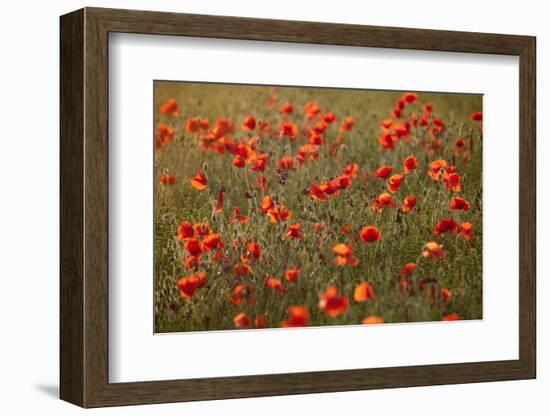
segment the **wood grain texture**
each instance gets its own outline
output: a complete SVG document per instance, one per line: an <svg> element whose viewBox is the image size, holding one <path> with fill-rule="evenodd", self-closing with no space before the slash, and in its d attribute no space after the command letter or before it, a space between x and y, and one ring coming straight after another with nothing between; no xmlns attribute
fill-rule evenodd
<svg viewBox="0 0 550 416"><path fill-rule="evenodd" d="M61 17L61 375L61 398L84 407L91 407L342 391L534 378L536 374L535 287L536 209L535 170L535 41L534 37L304 22L88 8ZM520 56L520 271L520 340L518 360L319 372L127 383L109 383L108 376L108 38L108 32L119 32L199 37L408 49L514 55Z"/></svg>

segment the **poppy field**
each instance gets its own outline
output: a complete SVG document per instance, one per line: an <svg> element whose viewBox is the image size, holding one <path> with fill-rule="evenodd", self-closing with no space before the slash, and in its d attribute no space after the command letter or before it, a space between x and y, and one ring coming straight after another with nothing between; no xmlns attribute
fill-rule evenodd
<svg viewBox="0 0 550 416"><path fill-rule="evenodd" d="M279 328L334 325L350 325L482 319L482 95L466 94L218 84L154 81L155 273L155 332L179 332L213 330Z"/></svg>

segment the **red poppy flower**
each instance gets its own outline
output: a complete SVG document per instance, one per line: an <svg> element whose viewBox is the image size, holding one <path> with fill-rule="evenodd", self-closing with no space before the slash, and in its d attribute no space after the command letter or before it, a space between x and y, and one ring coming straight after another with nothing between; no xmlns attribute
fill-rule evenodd
<svg viewBox="0 0 550 416"><path fill-rule="evenodd" d="M471 240L475 239L475 235L473 233L473 226L470 222L465 222L460 225L460 228L459 235L467 240Z"/></svg>
<svg viewBox="0 0 550 416"><path fill-rule="evenodd" d="M249 217L241 214L240 208L236 207L235 207L233 211L233 215L230 219L230 223L240 222L241 223L246 223L249 221Z"/></svg>
<svg viewBox="0 0 550 416"><path fill-rule="evenodd" d="M281 294L286 294L287 290L282 284L281 280L271 277L265 280L264 285L269 288L275 290Z"/></svg>
<svg viewBox="0 0 550 416"><path fill-rule="evenodd" d="M198 267L199 263L199 259L200 258L189 255L188 255L184 258L183 263L183 267L186 269L192 269Z"/></svg>
<svg viewBox="0 0 550 416"><path fill-rule="evenodd" d="M244 168L246 164L246 160L242 157L240 155L236 155L233 160L232 163L232 165L238 168Z"/></svg>
<svg viewBox="0 0 550 416"><path fill-rule="evenodd" d="M202 243L203 251L208 252L218 248L222 248L225 246L224 245L219 234L215 233L211 233L203 239Z"/></svg>
<svg viewBox="0 0 550 416"><path fill-rule="evenodd" d="M269 187L267 183L267 179L266 177L262 175L258 175L256 179L256 183L255 183L251 185L253 189L259 189L265 191L267 191Z"/></svg>
<svg viewBox="0 0 550 416"><path fill-rule="evenodd" d="M264 196L262 200L261 210L265 212L266 212L271 209L274 208L274 202L271 196L267 195L269 196Z"/></svg>
<svg viewBox="0 0 550 416"><path fill-rule="evenodd" d="M463 198L459 197L454 197L450 199L449 208L452 210L461 210L465 211L469 210L470 206L469 202Z"/></svg>
<svg viewBox="0 0 550 416"><path fill-rule="evenodd" d="M180 297L185 299L190 298L193 296L197 288L200 288L204 286L206 279L206 273L202 272L203 273L197 273L187 277L180 278L177 282L177 286L180 291Z"/></svg>
<svg viewBox="0 0 550 416"><path fill-rule="evenodd" d="M314 119L320 112L320 108L316 103L312 102L309 102L304 105L304 110L306 114L306 117L310 120Z"/></svg>
<svg viewBox="0 0 550 416"><path fill-rule="evenodd" d="M349 117L345 117L342 121L340 128L341 131L346 131L348 132L352 130L356 122L356 121L355 117L351 116L347 116Z"/></svg>
<svg viewBox="0 0 550 416"><path fill-rule="evenodd" d="M325 202L328 201L328 196L326 192L326 188L322 188L322 187L316 184L312 184L311 188L308 191L309 194L311 198L317 201Z"/></svg>
<svg viewBox="0 0 550 416"><path fill-rule="evenodd" d="M292 103L287 102L282 105L281 106L279 110L281 114L288 115L292 114L294 107Z"/></svg>
<svg viewBox="0 0 550 416"><path fill-rule="evenodd" d="M177 102L174 98L170 98L165 104L161 105L160 110L161 113L164 114L178 116L181 114L181 110Z"/></svg>
<svg viewBox="0 0 550 416"><path fill-rule="evenodd" d="M279 133L281 137L285 136L294 139L297 137L298 131L297 125L291 122L284 121L280 123L279 129Z"/></svg>
<svg viewBox="0 0 550 416"><path fill-rule="evenodd" d="M336 117L334 113L332 112L328 112L321 117L322 121L329 124L334 122L336 119Z"/></svg>
<svg viewBox="0 0 550 416"><path fill-rule="evenodd" d="M423 257L430 257L433 259L440 259L445 257L446 256L446 252L444 250L443 245L437 243L432 241L427 243L426 244L422 253Z"/></svg>
<svg viewBox="0 0 550 416"><path fill-rule="evenodd" d="M360 237L361 241L368 243L370 243L378 241L382 238L381 234L379 230L376 226L367 226L362 229L360 233Z"/></svg>
<svg viewBox="0 0 550 416"><path fill-rule="evenodd" d="M279 160L278 165L280 169L294 169L294 160L292 156L284 156Z"/></svg>
<svg viewBox="0 0 550 416"><path fill-rule="evenodd" d="M344 175L336 178L331 181L330 184L331 188L335 188L343 190L343 189L347 189L351 187L352 183L351 179L348 176Z"/></svg>
<svg viewBox="0 0 550 416"><path fill-rule="evenodd" d="M253 286L249 285L241 284L237 284L234 288L230 296L230 302L235 305L239 305L245 303L249 305L253 304L255 301L253 294L254 290Z"/></svg>
<svg viewBox="0 0 550 416"><path fill-rule="evenodd" d="M423 109L424 107L424 112L429 115L430 114L433 112L433 104L428 102L426 104L425 102Z"/></svg>
<svg viewBox="0 0 550 416"><path fill-rule="evenodd" d="M377 169L375 175L380 178L385 179L387 179L390 175L393 169L393 167L388 165L386 165Z"/></svg>
<svg viewBox="0 0 550 416"><path fill-rule="evenodd" d="M403 94L402 98L406 103L411 104L416 103L418 100L418 96L416 93L410 92L406 92L408 93Z"/></svg>
<svg viewBox="0 0 550 416"><path fill-rule="evenodd" d="M434 232L436 236L447 232L452 233L453 233L457 232L458 228L457 224L453 219L449 217L440 221L439 222L436 226Z"/></svg>
<svg viewBox="0 0 550 416"><path fill-rule="evenodd" d="M441 291L441 296L444 301L449 301L452 297L452 292L447 288L442 288Z"/></svg>
<svg viewBox="0 0 550 416"><path fill-rule="evenodd" d="M416 158L413 156L411 155L406 158L405 159L403 163L404 165L404 173L408 173L414 170L418 167L418 162Z"/></svg>
<svg viewBox="0 0 550 416"><path fill-rule="evenodd" d="M297 223L297 224L290 225L288 230L286 234L287 237L292 238L300 239L302 238L301 231L301 224Z"/></svg>
<svg viewBox="0 0 550 416"><path fill-rule="evenodd" d="M185 244L185 248L189 253L192 256L197 257L201 255L202 251L200 241L195 238L190 238L186 240Z"/></svg>
<svg viewBox="0 0 550 416"><path fill-rule="evenodd" d="M281 323L281 327L303 327L309 325L309 312L307 306L303 305L293 305L288 308L288 314L289 318Z"/></svg>
<svg viewBox="0 0 550 416"><path fill-rule="evenodd" d="M250 115L246 117L245 118L241 127L243 131L253 131L256 127L256 119L254 116Z"/></svg>
<svg viewBox="0 0 550 416"><path fill-rule="evenodd" d="M445 186L446 188L455 192L460 192L461 188L461 177L455 172L451 172L453 173L446 173L444 174Z"/></svg>
<svg viewBox="0 0 550 416"><path fill-rule="evenodd" d="M255 328L259 329L268 327L268 322L267 317L266 317L262 315L258 315L254 320L254 324Z"/></svg>
<svg viewBox="0 0 550 416"><path fill-rule="evenodd" d="M471 114L470 119L473 121L480 122L484 119L483 118L482 112L478 111Z"/></svg>
<svg viewBox="0 0 550 416"><path fill-rule="evenodd" d="M362 321L362 324L368 325L377 324L382 324L384 323L384 319L382 317L374 315L373 315L365 317Z"/></svg>
<svg viewBox="0 0 550 416"><path fill-rule="evenodd" d="M370 207L372 208L376 211L380 211L386 208L396 208L397 206L393 200L393 198L391 194L387 193L382 193L379 197L375 198L373 198L373 205Z"/></svg>
<svg viewBox="0 0 550 416"><path fill-rule="evenodd" d="M349 301L348 296L344 295L340 296L338 288L335 286L330 286L325 292L320 294L319 308L328 315L332 317L335 317L344 313L348 310Z"/></svg>
<svg viewBox="0 0 550 416"><path fill-rule="evenodd" d="M260 258L261 254L261 248L260 244L256 242L251 242L253 243L248 243L246 247L247 252L251 254L253 258L254 261L256 261Z"/></svg>
<svg viewBox="0 0 550 416"><path fill-rule="evenodd" d="M395 174L389 178L388 185L388 190L393 193L397 192L397 191L404 179L404 175L402 174Z"/></svg>
<svg viewBox="0 0 550 416"><path fill-rule="evenodd" d="M358 264L359 260L355 257L353 255L354 250L352 244L347 244L339 243L334 246L332 250L336 256L332 262L338 266L342 266L347 265L354 266Z"/></svg>
<svg viewBox="0 0 550 416"><path fill-rule="evenodd" d="M244 263L238 263L234 265L234 275L243 277L249 275L252 271L252 269L248 264Z"/></svg>
<svg viewBox="0 0 550 416"><path fill-rule="evenodd" d="M224 196L224 191L222 188L218 193L218 194L215 207L215 212L220 213L218 212L222 212L223 208Z"/></svg>
<svg viewBox="0 0 550 416"><path fill-rule="evenodd" d="M201 223L195 224L194 229L195 227L195 233L200 236L206 236L210 234L211 232L209 225L205 222L206 223Z"/></svg>
<svg viewBox="0 0 550 416"><path fill-rule="evenodd" d="M268 154L258 154L253 160L252 164L253 166L248 170L250 171L264 172L266 166L266 162L269 156Z"/></svg>
<svg viewBox="0 0 550 416"><path fill-rule="evenodd" d="M283 204L278 204L277 206L268 210L267 213L268 216L273 223L277 223L280 221L285 221L291 218L292 216L292 212L287 210L286 209Z"/></svg>
<svg viewBox="0 0 550 416"><path fill-rule="evenodd" d="M462 318L456 313L453 313L446 315L442 317L442 321L453 321L462 320Z"/></svg>
<svg viewBox="0 0 550 416"><path fill-rule="evenodd" d="M355 287L354 294L354 300L357 302L365 302L370 299L374 299L374 290L372 286L367 282L362 282Z"/></svg>
<svg viewBox="0 0 550 416"><path fill-rule="evenodd" d="M175 132L171 127L167 125L161 124L157 129L155 135L155 141L156 149L161 149L165 145L169 143L173 140L175 136Z"/></svg>
<svg viewBox="0 0 550 416"><path fill-rule="evenodd" d="M360 166L356 163L350 163L342 169L342 173L352 179L356 177L359 167Z"/></svg>
<svg viewBox="0 0 550 416"><path fill-rule="evenodd" d="M394 108L392 111L392 116L396 119L397 119L401 118L402 112L402 110L398 108Z"/></svg>
<svg viewBox="0 0 550 416"><path fill-rule="evenodd" d="M287 281L291 282L295 282L299 276L301 271L301 269L299 268L293 268L291 269L287 269L285 272L285 277Z"/></svg>
<svg viewBox="0 0 550 416"><path fill-rule="evenodd" d="M402 212L409 212L413 211L413 210L416 205L417 200L416 196L412 195L408 195L408 196L404 198L404 200L402 208Z"/></svg>
<svg viewBox="0 0 550 416"><path fill-rule="evenodd" d="M250 324L249 318L248 317L246 313L242 312L241 312L234 317L233 321L236 328L248 328Z"/></svg>
<svg viewBox="0 0 550 416"><path fill-rule="evenodd" d="M208 181L206 177L200 169L197 174L194 178L191 179L191 183L196 189L201 190L205 189L207 187Z"/></svg>
<svg viewBox="0 0 550 416"><path fill-rule="evenodd" d="M176 177L173 175L161 175L160 178L160 183L165 186L168 185L174 185L176 182Z"/></svg>
<svg viewBox="0 0 550 416"><path fill-rule="evenodd" d="M412 275L414 271L417 267L417 264L412 262L408 262L410 263L406 263L400 271L400 276L405 276L412 277Z"/></svg>
<svg viewBox="0 0 550 416"><path fill-rule="evenodd" d="M432 179L436 180L440 180L441 176L441 173L444 172L444 168L446 168L447 164L448 163L444 160L439 159L441 160L436 160L430 163L430 171L429 169L428 174Z"/></svg>
<svg viewBox="0 0 550 416"><path fill-rule="evenodd" d="M178 231L178 240L182 241L193 237L194 235L194 230L193 225L187 222L183 221L179 224Z"/></svg>

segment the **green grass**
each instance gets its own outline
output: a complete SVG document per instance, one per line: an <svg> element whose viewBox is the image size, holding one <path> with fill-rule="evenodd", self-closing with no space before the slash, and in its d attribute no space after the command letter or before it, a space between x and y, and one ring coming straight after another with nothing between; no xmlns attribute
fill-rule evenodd
<svg viewBox="0 0 550 416"><path fill-rule="evenodd" d="M326 145L320 146L318 159L286 174L284 184L278 181L276 163L282 155L295 155L303 142L268 136L261 143L262 152L271 154L265 174L269 183L268 192L250 188L258 173L232 167L233 155L201 151L193 135L184 131L185 121L191 117L209 118L212 127L215 119L229 117L238 127L232 137L241 140L251 135L240 130L241 121L249 114L277 126L282 117L277 111L263 104L272 94L271 89L246 86L157 82L155 86L155 107L158 124L169 124L176 132L175 139L155 154L156 184L160 175L168 173L178 178L174 186L157 186L155 192L155 264L156 332L234 329L234 315L245 311L252 321L258 315L266 316L271 327L278 327L286 317L289 305L308 305L311 325L359 324L365 316L379 315L387 322L411 322L440 320L445 314L456 313L465 320L482 318L482 184L481 129L468 118L472 112L481 110L481 97L474 95L419 93L420 102L433 102L435 115L444 119L446 129L441 138L445 148L434 154L427 154L420 143L430 138L424 129L412 130L412 140L398 142L394 151L383 150L378 143L381 120L389 118L392 108L403 92L366 91L302 88L278 88L279 103L292 102L296 107L291 119L300 125L303 121L303 104L314 100L324 112L333 111L338 119L325 133L330 142L335 138L341 119L351 114L358 119L354 129L346 135L337 157L331 156ZM198 270L207 272L206 286L196 291L191 299L180 299L176 281L194 272L183 267L184 249L177 237L178 224L184 220L193 223L206 222L221 235L230 261L226 264L205 261ZM408 175L394 197L399 206L406 195L416 194L418 202L413 213L402 213L400 209L386 209L380 214L371 209L372 199L386 190L386 181L372 176L377 167L388 164L394 166L394 174L401 171L404 158L412 154L418 159L419 168ZM315 201L303 192L312 184L333 179L350 162L358 162L366 180L355 179L351 188L325 202ZM440 158L456 165L463 182L462 192L454 193L428 176L429 162ZM232 248L232 241L247 239L261 243L262 253L259 262L249 262L254 272L245 278L235 278L232 267L245 252ZM331 318L318 308L319 294L334 284L350 299L348 312ZM438 220L448 217L474 224L475 239L469 242L456 234L433 235ZM272 195L294 214L289 222L273 224L259 208L263 195ZM339 267L333 264L332 246L342 242L353 244L359 265ZM255 303L251 305L232 305L229 296L235 284L242 281L255 287ZM445 287L452 291L452 298L446 302L439 298L433 301L417 285L421 278L436 280L437 289ZM397 289L400 268L407 262L417 262L412 293L402 293ZM353 301L354 286L366 279L374 286L376 298L363 303ZM447 256L439 261L421 257L422 248L427 241L436 241L444 245ZM368 245L358 240L359 232L364 225L376 225L384 237L378 242ZM454 155L454 140L463 136L473 147L467 166ZM175 98L183 110L180 116L161 115L157 108L169 98ZM470 201L471 209L466 212L451 212L448 206L451 196L460 196ZM267 276L282 279L289 292L282 295L262 285ZM201 192L191 186L190 180L201 168L208 177L208 187ZM288 224L302 223L302 241L285 237ZM300 266L301 274L296 283L284 282L284 270ZM223 214L213 212L217 194L221 186L226 190ZM234 206L251 219L247 224L229 222ZM339 230L345 223L352 226L350 235L342 235ZM325 223L324 229L319 235L312 230L316 222ZM420 113L420 104L408 107Z"/></svg>

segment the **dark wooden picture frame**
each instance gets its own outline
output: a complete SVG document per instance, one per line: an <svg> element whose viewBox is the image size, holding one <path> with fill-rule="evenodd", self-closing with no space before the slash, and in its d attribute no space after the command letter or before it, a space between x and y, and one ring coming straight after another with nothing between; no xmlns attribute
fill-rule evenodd
<svg viewBox="0 0 550 416"><path fill-rule="evenodd" d="M92 407L341 391L369 389L527 379L536 378L536 257L536 139L536 42L535 37L336 24L92 8L86 8L62 16L60 22L61 107L60 228L60 395L63 400L85 407ZM519 56L520 75L519 136L520 178L519 235L519 359L515 360L281 374L127 383L109 383L108 372L108 66L108 34L114 32L354 46L509 55Z"/></svg>

